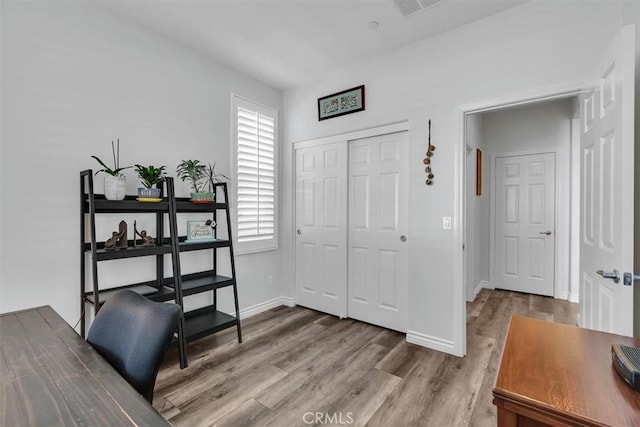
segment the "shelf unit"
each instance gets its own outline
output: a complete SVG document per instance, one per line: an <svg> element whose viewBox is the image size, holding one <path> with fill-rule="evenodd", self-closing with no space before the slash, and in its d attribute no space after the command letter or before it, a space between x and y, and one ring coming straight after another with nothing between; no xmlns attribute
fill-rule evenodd
<svg viewBox="0 0 640 427"><path fill-rule="evenodd" d="M227 183L216 184L214 201L210 204L194 204L187 198L176 198L172 178L166 178L163 184L158 185L162 192L160 202L154 203L138 202L135 196L127 196L121 201L106 200L103 195L93 193L93 171L85 170L80 173L81 218L80 223L81 269L80 273L81 333L84 338L86 331L85 307L92 304L95 315L106 300L115 292L122 289L130 289L154 301L174 301L184 309L183 297L208 292L212 293L212 304L185 313L178 326L178 333L175 341L179 347L181 368L188 366L186 347L188 342L233 326L237 328L238 342L242 341L233 250ZM128 247L124 249L106 250L103 243L96 241L95 215L105 213L142 214L155 214L156 232L156 245L147 247L133 247L133 240L128 240ZM98 263L102 261L155 256L157 271L153 280L102 289L99 284ZM218 211L224 211L227 227L227 240L218 240L218 228L213 229L215 241L197 242L186 242L186 236L178 236L177 223L177 213L208 213L217 223ZM212 250L212 268L204 271L182 275L180 267L180 252ZM235 308L235 317L217 310L217 290L232 286ZM217 257L219 249L228 249L232 277L217 275ZM172 277L164 277L164 259L166 254L171 254ZM165 235L165 218L168 222L169 233ZM87 280L87 268L91 269L90 280ZM224 202L218 199L221 192L224 196Z"/></svg>

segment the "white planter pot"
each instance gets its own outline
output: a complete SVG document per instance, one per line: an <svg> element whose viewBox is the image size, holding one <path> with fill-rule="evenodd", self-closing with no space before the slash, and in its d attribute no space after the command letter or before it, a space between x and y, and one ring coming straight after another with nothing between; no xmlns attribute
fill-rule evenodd
<svg viewBox="0 0 640 427"><path fill-rule="evenodd" d="M122 200L125 198L126 190L126 178L123 176L114 176L106 174L104 181L104 192L106 200Z"/></svg>

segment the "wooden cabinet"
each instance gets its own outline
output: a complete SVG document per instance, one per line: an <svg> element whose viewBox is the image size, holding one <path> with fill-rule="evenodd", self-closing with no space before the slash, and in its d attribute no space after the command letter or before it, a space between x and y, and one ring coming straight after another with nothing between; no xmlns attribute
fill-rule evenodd
<svg viewBox="0 0 640 427"><path fill-rule="evenodd" d="M514 316L511 320L493 393L494 403L498 409L498 426L636 426L640 425L640 393L630 388L619 376L612 365L611 356L611 344L640 346L640 340L591 330L518 316Z"/></svg>
<svg viewBox="0 0 640 427"><path fill-rule="evenodd" d="M184 309L183 297L207 292L211 293L211 304L185 313L179 325L176 341L180 349L181 368L187 366L186 346L187 342L233 326L237 327L238 341L242 342L231 228L227 183L216 184L216 195L212 204L196 204L185 198L175 198L173 179L169 177L159 186L162 190L160 202L140 202L133 196L127 196L121 201L106 200L104 195L94 194L92 170L80 172L80 202L81 206L80 223L80 243L81 269L80 274L81 334L85 337L86 327L85 307L91 305L96 315L101 305L117 290L130 289L156 301L174 301ZM96 240L96 215L109 213L134 214L150 214L155 216L155 245L134 247L134 239L128 239L127 247L122 249L105 249L105 244ZM103 261L155 256L155 279L147 281L123 284L107 288L100 286L98 264ZM214 241L188 242L186 236L178 236L178 213L204 213L216 222L220 212L226 223L226 235L219 238L218 227L214 228ZM180 254L184 252L210 250L212 254L211 269L185 275L181 274ZM217 303L218 289L232 287L236 315L230 315L218 310ZM218 274L218 253L221 249L228 251L231 275L227 277ZM165 277L165 257L170 254L172 277ZM133 224L129 224L128 236L133 237Z"/></svg>

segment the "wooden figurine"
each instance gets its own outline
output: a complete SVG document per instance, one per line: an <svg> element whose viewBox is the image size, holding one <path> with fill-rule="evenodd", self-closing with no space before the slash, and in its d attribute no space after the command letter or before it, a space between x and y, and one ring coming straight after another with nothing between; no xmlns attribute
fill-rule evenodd
<svg viewBox="0 0 640 427"><path fill-rule="evenodd" d="M135 220L134 223L134 247L138 246L137 245L137 236L139 236L141 240L141 241L140 245L144 247L152 246L155 245L155 239L152 237L147 235L147 231L145 230L138 231L137 228L137 224Z"/></svg>
<svg viewBox="0 0 640 427"><path fill-rule="evenodd" d="M104 247L107 250L126 249L128 245L127 236L127 225L125 221L120 221L119 226L119 231L112 232L112 237L105 242Z"/></svg>

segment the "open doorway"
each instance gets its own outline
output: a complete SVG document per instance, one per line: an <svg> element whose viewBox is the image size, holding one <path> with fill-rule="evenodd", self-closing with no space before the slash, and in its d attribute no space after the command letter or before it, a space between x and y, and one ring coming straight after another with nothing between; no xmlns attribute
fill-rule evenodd
<svg viewBox="0 0 640 427"><path fill-rule="evenodd" d="M576 253L572 251L571 242L577 239L575 225L579 223L579 197L571 197L579 192L579 158L575 156L579 149L574 129L578 107L574 92L549 99L540 99L516 105L497 106L467 114L465 119L466 153L465 210L465 292L467 301L473 301L482 288L497 288L550 296L578 303L579 283L571 267L577 265Z"/></svg>

